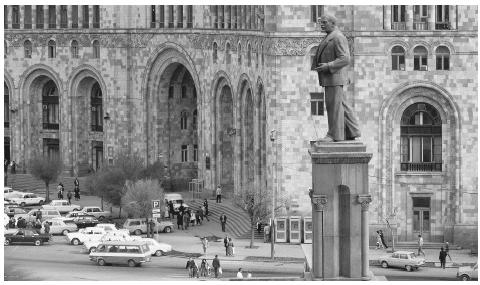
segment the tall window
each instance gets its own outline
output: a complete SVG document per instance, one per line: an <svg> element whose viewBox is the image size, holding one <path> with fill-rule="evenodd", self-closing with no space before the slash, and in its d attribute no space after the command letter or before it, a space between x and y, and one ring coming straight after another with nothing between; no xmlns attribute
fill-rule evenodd
<svg viewBox="0 0 480 285"><path fill-rule="evenodd" d="M212 5L211 8L213 11L213 20L215 30L217 27L218 29L218 6L216 5Z"/></svg>
<svg viewBox="0 0 480 285"><path fill-rule="evenodd" d="M12 5L12 28L15 29L19 29L20 27L20 6L18 5Z"/></svg>
<svg viewBox="0 0 480 285"><path fill-rule="evenodd" d="M193 26L193 7L192 5L188 5L187 8L187 28L192 28Z"/></svg>
<svg viewBox="0 0 480 285"><path fill-rule="evenodd" d="M239 65L242 64L242 52L241 45L239 42L238 47L238 63Z"/></svg>
<svg viewBox="0 0 480 285"><path fill-rule="evenodd" d="M194 131L197 129L197 123L198 111L196 110L194 110L193 114L192 127Z"/></svg>
<svg viewBox="0 0 480 285"><path fill-rule="evenodd" d="M214 42L213 45L213 63L217 63L218 55L218 47L216 42Z"/></svg>
<svg viewBox="0 0 480 285"><path fill-rule="evenodd" d="M43 152L44 156L46 156L50 159L54 160L58 160L60 158L59 151L59 139L44 138L43 141Z"/></svg>
<svg viewBox="0 0 480 285"><path fill-rule="evenodd" d="M24 28L27 29L32 29L32 6L30 5L25 5L24 8Z"/></svg>
<svg viewBox="0 0 480 285"><path fill-rule="evenodd" d="M231 58L230 47L230 43L227 42L226 44L225 53L226 59L226 63L229 64L231 63Z"/></svg>
<svg viewBox="0 0 480 285"><path fill-rule="evenodd" d="M423 46L418 46L414 48L414 70L428 71L428 63L427 61L428 53L427 49Z"/></svg>
<svg viewBox="0 0 480 285"><path fill-rule="evenodd" d="M414 16L413 29L416 30L428 30L428 5L414 5Z"/></svg>
<svg viewBox="0 0 480 285"><path fill-rule="evenodd" d="M165 9L164 5L160 5L160 12L159 10L160 16L159 27L162 28L166 27L165 26Z"/></svg>
<svg viewBox="0 0 480 285"><path fill-rule="evenodd" d="M186 111L182 111L180 116L181 118L180 117L181 121L180 119L181 126L181 130L186 130L187 128L187 113Z"/></svg>
<svg viewBox="0 0 480 285"><path fill-rule="evenodd" d="M182 5L178 5L177 8L177 27L179 28L183 28L183 7Z"/></svg>
<svg viewBox="0 0 480 285"><path fill-rule="evenodd" d="M248 44L247 49L247 65L250 66L251 66L251 46L252 45Z"/></svg>
<svg viewBox="0 0 480 285"><path fill-rule="evenodd" d="M392 70L405 70L405 51L403 47L399 46L394 46L392 49Z"/></svg>
<svg viewBox="0 0 480 285"><path fill-rule="evenodd" d="M256 54L256 60L255 65L257 69L259 65L259 52L258 43L256 46L256 51L255 56Z"/></svg>
<svg viewBox="0 0 480 285"><path fill-rule="evenodd" d="M436 18L435 29L439 30L443 30L450 29L449 9L449 5L436 5Z"/></svg>
<svg viewBox="0 0 480 285"><path fill-rule="evenodd" d="M262 43L261 50L261 56L262 66L264 66L264 48Z"/></svg>
<svg viewBox="0 0 480 285"><path fill-rule="evenodd" d="M71 44L71 50L72 58L79 58L79 49L78 42L75 40L73 40Z"/></svg>
<svg viewBox="0 0 480 285"><path fill-rule="evenodd" d="M181 89L181 98L187 98L187 86L183 85Z"/></svg>
<svg viewBox="0 0 480 285"><path fill-rule="evenodd" d="M32 45L31 41L27 40L24 43L24 57L27 58L32 58Z"/></svg>
<svg viewBox="0 0 480 285"><path fill-rule="evenodd" d="M8 6L6 5L4 5L4 29L8 29Z"/></svg>
<svg viewBox="0 0 480 285"><path fill-rule="evenodd" d="M39 29L43 29L44 27L44 14L43 5L36 5L36 28Z"/></svg>
<svg viewBox="0 0 480 285"><path fill-rule="evenodd" d="M188 160L188 150L187 145L182 145L181 148L181 162L187 162Z"/></svg>
<svg viewBox="0 0 480 285"><path fill-rule="evenodd" d="M48 58L55 58L56 56L56 44L54 40L50 40L48 43Z"/></svg>
<svg viewBox="0 0 480 285"><path fill-rule="evenodd" d="M89 28L89 6L87 5L82 5L82 10L83 18L82 16L83 22L82 27L85 28Z"/></svg>
<svg viewBox="0 0 480 285"><path fill-rule="evenodd" d="M401 152L401 171L442 171L442 134L441 119L437 110L429 104L425 103L415 103L407 108L402 115L401 128L401 142L400 146Z"/></svg>
<svg viewBox="0 0 480 285"><path fill-rule="evenodd" d="M9 93L9 89L6 83L4 81L4 126L5 128L9 128Z"/></svg>
<svg viewBox="0 0 480 285"><path fill-rule="evenodd" d="M168 27L170 28L174 28L174 7L173 5L169 5L168 7L169 11L169 25Z"/></svg>
<svg viewBox="0 0 480 285"><path fill-rule="evenodd" d="M45 85L43 89L42 96L43 118L43 129L50 129L59 130L59 99L58 90L54 82L50 79Z"/></svg>
<svg viewBox="0 0 480 285"><path fill-rule="evenodd" d="M156 26L156 7L155 5L151 5L151 21L150 26L151 28L155 28Z"/></svg>
<svg viewBox="0 0 480 285"><path fill-rule="evenodd" d="M395 30L406 30L406 5L392 5L392 29Z"/></svg>
<svg viewBox="0 0 480 285"><path fill-rule="evenodd" d="M196 143L194 146L193 159L193 161L197 162L198 160L198 146Z"/></svg>
<svg viewBox="0 0 480 285"><path fill-rule="evenodd" d="M93 28L100 28L100 10L99 5L93 5L93 24Z"/></svg>
<svg viewBox="0 0 480 285"><path fill-rule="evenodd" d="M49 5L48 8L48 12L49 28L56 28L56 6L54 5Z"/></svg>
<svg viewBox="0 0 480 285"><path fill-rule="evenodd" d="M238 27L238 21L237 12L238 6L234 5L236 6L232 6L231 12L232 14L232 29L237 29Z"/></svg>
<svg viewBox="0 0 480 285"><path fill-rule="evenodd" d="M103 130L103 111L102 96L102 92L98 82L93 85L91 93L91 130L94 131L102 132Z"/></svg>
<svg viewBox="0 0 480 285"><path fill-rule="evenodd" d="M94 40L92 45L93 51L93 58L100 58L100 45L98 40Z"/></svg>
<svg viewBox="0 0 480 285"><path fill-rule="evenodd" d="M436 50L436 69L439 70L449 70L449 63L450 53L448 48L444 46L439 46Z"/></svg>
<svg viewBox="0 0 480 285"><path fill-rule="evenodd" d="M73 5L71 6L72 14L72 28L78 28L78 5Z"/></svg>
<svg viewBox="0 0 480 285"><path fill-rule="evenodd" d="M311 101L311 115L314 116L323 116L324 114L324 93L322 92L320 93L310 93Z"/></svg>
<svg viewBox="0 0 480 285"><path fill-rule="evenodd" d="M173 99L174 97L174 86L172 85L170 85L168 91L168 97L169 99Z"/></svg>
<svg viewBox="0 0 480 285"><path fill-rule="evenodd" d="M67 5L61 5L60 8L60 28L67 28L68 26L68 14Z"/></svg>
<svg viewBox="0 0 480 285"><path fill-rule="evenodd" d="M312 22L316 23L318 18L322 16L324 13L324 9L323 5L312 5L311 8L311 18Z"/></svg>

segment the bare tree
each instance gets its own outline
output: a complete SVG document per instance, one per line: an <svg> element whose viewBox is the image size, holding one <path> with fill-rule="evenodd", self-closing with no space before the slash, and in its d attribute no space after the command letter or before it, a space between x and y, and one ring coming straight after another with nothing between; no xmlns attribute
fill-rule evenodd
<svg viewBox="0 0 480 285"><path fill-rule="evenodd" d="M63 163L58 159L49 158L49 157L41 155L37 155L29 161L29 172L36 178L44 181L46 188L46 203L48 203L50 199L49 186L51 182L56 181L58 177L61 173L63 169Z"/></svg>
<svg viewBox="0 0 480 285"><path fill-rule="evenodd" d="M157 180L146 179L144 180L139 180L135 182L127 181L125 188L125 194L122 200L122 204L126 212L134 217L139 218L145 218L147 225L147 238L149 235L150 230L148 220L152 213L152 200L160 200L160 208L163 208L163 188L161 188Z"/></svg>

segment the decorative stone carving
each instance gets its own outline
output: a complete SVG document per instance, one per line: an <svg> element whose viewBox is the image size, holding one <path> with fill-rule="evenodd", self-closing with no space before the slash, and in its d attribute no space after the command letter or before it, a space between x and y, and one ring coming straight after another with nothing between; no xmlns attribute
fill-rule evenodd
<svg viewBox="0 0 480 285"><path fill-rule="evenodd" d="M371 195L367 194L359 194L357 197L357 201L360 205L361 204L362 211L368 211L369 207L369 205L372 201Z"/></svg>
<svg viewBox="0 0 480 285"><path fill-rule="evenodd" d="M324 211L326 207L328 200L326 195L320 194L321 195L314 194L312 189L309 190L309 195L311 199L311 202L313 206L315 211Z"/></svg>

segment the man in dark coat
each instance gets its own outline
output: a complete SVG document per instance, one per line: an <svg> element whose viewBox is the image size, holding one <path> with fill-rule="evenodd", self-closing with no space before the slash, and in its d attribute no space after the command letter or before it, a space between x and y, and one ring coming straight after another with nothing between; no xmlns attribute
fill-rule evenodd
<svg viewBox="0 0 480 285"><path fill-rule="evenodd" d="M44 221L44 230L45 234L49 234L50 228L50 223L46 221L45 223Z"/></svg>
<svg viewBox="0 0 480 285"><path fill-rule="evenodd" d="M39 208L36 212L36 219L41 221L42 219L42 213L40 209Z"/></svg>
<svg viewBox="0 0 480 285"><path fill-rule="evenodd" d="M203 203L203 204L205 208L205 216L208 216L209 215L208 206L208 202L206 198Z"/></svg>
<svg viewBox="0 0 480 285"><path fill-rule="evenodd" d="M442 246L439 254L439 258L441 266L441 268L445 269L446 260L447 252L443 250L445 249Z"/></svg>
<svg viewBox="0 0 480 285"><path fill-rule="evenodd" d="M386 248L384 249L388 248L388 247L385 241L383 231L381 230L379 230L379 233L383 246Z"/></svg>
<svg viewBox="0 0 480 285"><path fill-rule="evenodd" d="M218 258L218 255L215 255L215 257L212 262L212 265L214 269L215 273L215 278L218 278L219 271L220 265L221 267L220 262Z"/></svg>
<svg viewBox="0 0 480 285"><path fill-rule="evenodd" d="M171 218L174 218L175 217L175 213L174 208L173 201L169 201L168 203L169 209L169 213Z"/></svg>
<svg viewBox="0 0 480 285"><path fill-rule="evenodd" d="M227 220L227 218L225 214L223 212L221 216L220 215L220 220L223 233L224 231L225 233L225 228Z"/></svg>
<svg viewBox="0 0 480 285"><path fill-rule="evenodd" d="M349 65L350 59L349 48L347 39L336 26L337 19L333 16L329 15L325 15L320 18L320 28L328 34L319 45L310 69L317 70L319 81L319 85L325 87L325 100L327 112L328 124L328 131L325 137L318 142L329 142L351 140L361 136L357 119L344 97L343 86L349 83L347 72L345 67Z"/></svg>
<svg viewBox="0 0 480 285"><path fill-rule="evenodd" d="M177 216L177 226L179 230L182 229L183 231L183 216L179 213Z"/></svg>
<svg viewBox="0 0 480 285"><path fill-rule="evenodd" d="M223 241L224 243L225 250L226 252L226 256L228 252L228 250L227 252L228 248L228 246L229 238L227 234Z"/></svg>

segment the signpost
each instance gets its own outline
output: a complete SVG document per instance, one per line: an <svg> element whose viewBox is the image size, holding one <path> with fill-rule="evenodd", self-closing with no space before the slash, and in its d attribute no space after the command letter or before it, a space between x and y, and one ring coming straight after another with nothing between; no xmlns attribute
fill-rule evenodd
<svg viewBox="0 0 480 285"><path fill-rule="evenodd" d="M152 217L153 219L157 218L161 218L160 200L152 200ZM157 235L158 233L158 227L157 229Z"/></svg>

